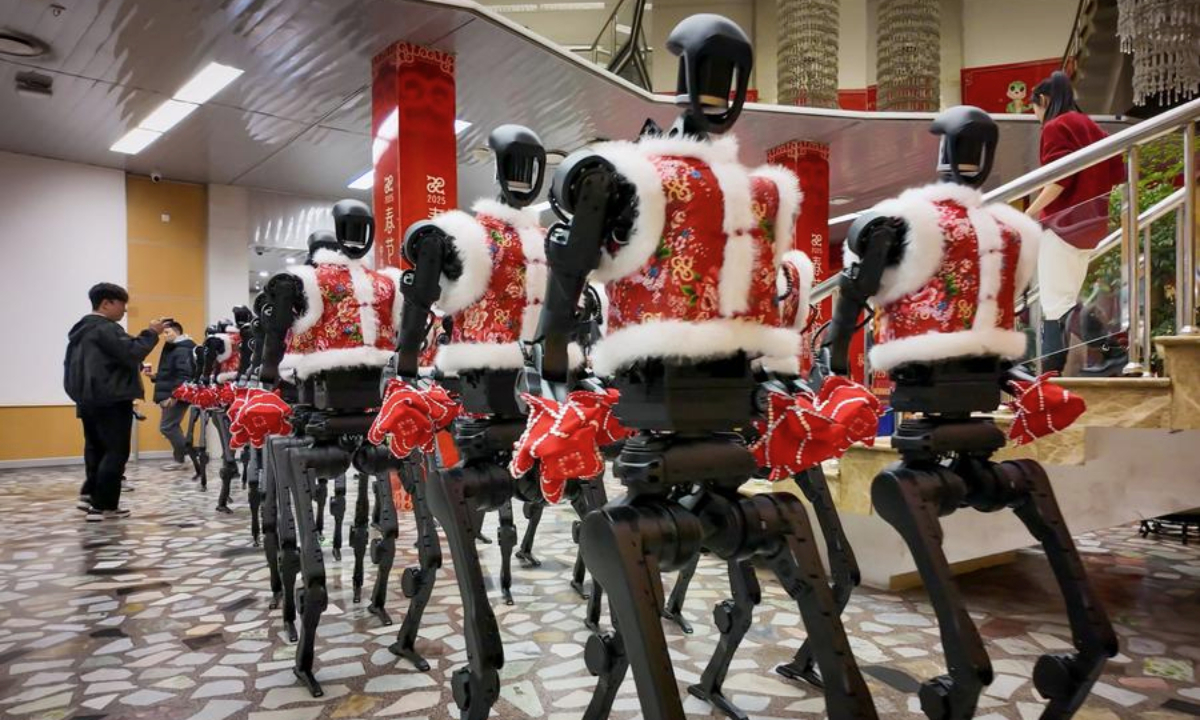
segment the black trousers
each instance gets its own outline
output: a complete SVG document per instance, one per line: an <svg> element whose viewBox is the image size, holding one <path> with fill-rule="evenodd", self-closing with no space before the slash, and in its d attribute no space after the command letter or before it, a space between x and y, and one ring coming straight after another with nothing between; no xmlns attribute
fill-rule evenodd
<svg viewBox="0 0 1200 720"><path fill-rule="evenodd" d="M76 412L82 423L85 439L85 461L86 479L79 494L91 497L92 506L101 510L114 510L118 508L121 491L121 482L129 456L133 418L132 400L108 405L96 406L79 406Z"/></svg>

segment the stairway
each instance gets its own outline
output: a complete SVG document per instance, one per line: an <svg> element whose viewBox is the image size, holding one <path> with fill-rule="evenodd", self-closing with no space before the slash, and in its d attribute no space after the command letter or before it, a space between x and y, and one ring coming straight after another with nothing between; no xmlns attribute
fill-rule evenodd
<svg viewBox="0 0 1200 720"><path fill-rule="evenodd" d="M1113 115L1127 114L1133 106L1132 95L1132 65L1129 57L1120 51L1120 41L1117 34L1118 12L1118 0L1081 0L1081 10L1067 56L1075 55L1075 71L1074 82L1078 103L1084 112L1090 114Z"/></svg>
<svg viewBox="0 0 1200 720"><path fill-rule="evenodd" d="M1089 409L1071 428L1023 447L1007 447L995 456L999 460L1036 459L1047 468L1068 524L1074 533L1109 527L1191 509L1200 503L1200 336L1156 338L1165 360L1166 378L1068 378L1057 381L1086 400ZM855 446L839 462L827 464L826 475L853 547L870 547L872 551L858 553L865 585L895 590L920 583L911 557L895 531L874 513L870 496L871 483L878 472L900 458L884 437L873 447ZM1011 560L1015 550L1035 544L1018 520L1006 511L987 515L967 510L944 519L946 553L959 573ZM747 492L786 491L804 497L791 480L778 483L754 482L744 488ZM1006 428L1012 419L999 413L996 424Z"/></svg>

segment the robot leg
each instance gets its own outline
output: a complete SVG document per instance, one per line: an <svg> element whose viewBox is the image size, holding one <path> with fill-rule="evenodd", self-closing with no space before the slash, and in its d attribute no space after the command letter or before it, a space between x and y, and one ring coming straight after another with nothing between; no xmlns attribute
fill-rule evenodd
<svg viewBox="0 0 1200 720"><path fill-rule="evenodd" d="M324 535L324 527L325 511L328 498L328 478L323 477L318 479L314 494L314 501L316 506L315 517L315 527L318 537L323 539Z"/></svg>
<svg viewBox="0 0 1200 720"><path fill-rule="evenodd" d="M261 465L262 451L257 448L247 448L246 474L248 502L251 513L251 524L252 544L257 547L260 543L260 512L262 503L261 488Z"/></svg>
<svg viewBox="0 0 1200 720"><path fill-rule="evenodd" d="M579 535L582 525L582 519L590 512L604 506L607 501L602 475L593 478L581 479L569 486L572 504L580 519L573 524L574 541L579 544ZM591 591L586 590L584 584L586 569L583 562L582 554L578 549L571 585L587 602L585 618L585 626L598 634L603 591L598 581L593 577Z"/></svg>
<svg viewBox="0 0 1200 720"><path fill-rule="evenodd" d="M230 420L225 412L217 412L211 417L217 430L221 445L222 463L219 473L221 484L216 510L219 512L228 514L233 512L228 505L232 487L232 481L238 474L238 468L234 453L230 445Z"/></svg>
<svg viewBox="0 0 1200 720"><path fill-rule="evenodd" d="M324 563L313 512L314 489L317 484L316 472L307 465L304 456L313 451L306 447L298 447L288 453L294 482L291 487L291 501L295 509L296 527L299 544L300 569L303 583L295 595L300 616L300 627L293 673L306 685L312 697L321 697L324 693L313 672L316 632L322 615L328 604Z"/></svg>
<svg viewBox="0 0 1200 720"><path fill-rule="evenodd" d="M257 455L263 466L262 479L262 517L263 547L268 566L272 599L268 608L273 610L279 607L283 592L283 585L279 563L280 549L278 534L278 524L279 512L274 455L270 448L272 444L282 441L282 437L270 440L266 449L255 449Z"/></svg>
<svg viewBox="0 0 1200 720"><path fill-rule="evenodd" d="M661 613L663 618L671 621L678 625L685 634L691 634L695 631L688 621L683 617L683 607L690 584L696 572L700 557L698 553L687 565L680 570L675 584Z"/></svg>
<svg viewBox="0 0 1200 720"><path fill-rule="evenodd" d="M534 539L544 511L545 503L539 501L523 502L523 514L528 522L518 550L516 552L516 557L521 563L523 567L540 567L541 563L533 554Z"/></svg>
<svg viewBox="0 0 1200 720"><path fill-rule="evenodd" d="M859 585L861 577L854 553L845 534L822 469L818 466L810 469L796 478L798 484L812 506L825 541L834 595L840 614L848 603L854 588ZM804 680L817 687L821 687L821 679L817 671L810 641L806 639L791 662L780 666L776 669L778 673L791 679Z"/></svg>
<svg viewBox="0 0 1200 720"><path fill-rule="evenodd" d="M197 476L199 480L201 490L207 490L207 468L209 461L209 457L207 445L207 428L210 418L210 412L205 409L200 409L199 414L198 423L199 439L195 449L196 453Z"/></svg>
<svg viewBox="0 0 1200 720"><path fill-rule="evenodd" d="M292 438L282 438L272 441L268 447L274 470L276 499L278 511L279 568L282 581L282 605L284 626L290 642L296 642L299 636L295 623L297 613L296 604L296 578L300 571L299 531L297 517L298 509L294 507L293 500L297 496L296 486L305 482L305 477L296 477L292 465L291 456L299 447L300 441Z"/></svg>
<svg viewBox="0 0 1200 720"><path fill-rule="evenodd" d="M341 561L342 532L346 506L346 475L343 473L334 478L334 494L329 504L331 514L334 520L334 535L332 543L332 555L335 560Z"/></svg>
<svg viewBox="0 0 1200 720"><path fill-rule="evenodd" d="M947 469L938 467L913 468L903 463L897 467L886 469L873 480L871 493L873 504L879 515L899 532L910 550L937 615L943 648L949 669L948 673L924 682L918 692L922 709L928 717L943 720L968 720L974 716L980 692L993 680L993 670L981 638L954 580L942 546L944 535L938 518L956 510L965 498L966 488L961 477Z"/></svg>
<svg viewBox="0 0 1200 720"><path fill-rule="evenodd" d="M737 648L751 626L754 608L761 600L761 591L751 560L730 559L727 564L733 599L724 601L715 607L713 613L714 623L720 634L720 638L716 651L702 674L700 682L687 688L690 694L707 702L732 720L748 720L748 715L737 707L724 695L722 687Z"/></svg>
<svg viewBox="0 0 1200 720"><path fill-rule="evenodd" d="M507 605L514 605L511 588L512 582L512 575L511 564L513 549L517 542L517 532L514 519L512 500L510 499L501 505L498 512L499 518L498 540L501 552L501 566L500 581L502 594Z"/></svg>
<svg viewBox="0 0 1200 720"><path fill-rule="evenodd" d="M377 617L384 626L391 626L392 620L385 608L388 582L395 556L396 539L399 531L397 514L392 491L392 479L390 470L385 470L375 477L373 484L375 499L376 525L380 537L373 539L371 546L371 559L377 568L375 582L368 611Z"/></svg>
<svg viewBox="0 0 1200 720"><path fill-rule="evenodd" d="M430 473L426 487L429 492L430 509L443 527L450 548L463 605L468 667L456 670L452 677L453 694L462 720L485 720L499 695L499 671L504 665L503 647L497 621L488 599L476 542L479 535L478 521L487 507L497 507L511 499L511 476L502 468L491 464L478 467L469 466Z"/></svg>
<svg viewBox="0 0 1200 720"><path fill-rule="evenodd" d="M355 512L352 525L349 532L349 542L354 554L354 564L352 580L353 586L353 602L360 603L364 578L364 560L369 540L369 521L370 515L368 483L370 478L366 473L358 472L357 479L357 490Z"/></svg>
<svg viewBox="0 0 1200 720"><path fill-rule="evenodd" d="M418 536L417 543L420 566L406 568L403 573L401 586L403 594L412 601L395 640L389 649L392 653L408 660L419 670L428 671L431 665L414 649L423 614L432 594L438 570L442 565L442 554L436 525L428 503L425 477L426 467L422 459L404 462L400 475L405 489L412 497Z"/></svg>
<svg viewBox="0 0 1200 720"><path fill-rule="evenodd" d="M1064 520L1044 469L1034 461L1024 460L999 464L998 469L1025 488L1026 499L1015 507L1015 513L1043 546L1064 598L1076 652L1070 654L1042 655L1035 666L1033 677L1037 692L1051 701L1041 716L1042 720L1064 720L1073 717L1086 698L1103 669L1106 659L1118 654L1118 642L1110 622L1088 582L1084 567Z"/></svg>

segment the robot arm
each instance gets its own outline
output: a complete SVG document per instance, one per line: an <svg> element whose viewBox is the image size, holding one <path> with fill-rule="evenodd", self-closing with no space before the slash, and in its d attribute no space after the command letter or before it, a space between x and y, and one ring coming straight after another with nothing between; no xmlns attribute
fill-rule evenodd
<svg viewBox="0 0 1200 720"><path fill-rule="evenodd" d="M614 167L602 157L585 151L574 155L563 162L556 173L551 191L552 203L572 215L568 225L560 223L551 228L547 237L548 282L534 350L534 364L541 379L543 389L559 400L563 400L569 388L570 362L568 352L570 342L578 331L577 309L590 273L599 266L604 243L612 236L622 236L621 227L628 231L627 219L618 209L619 186L623 183Z"/></svg>
<svg viewBox="0 0 1200 720"><path fill-rule="evenodd" d="M191 380L193 384L198 383L204 377L207 353L205 344L199 344L193 350L193 359L192 376Z"/></svg>
<svg viewBox="0 0 1200 720"><path fill-rule="evenodd" d="M306 304L300 279L288 273L280 273L270 279L264 291L266 298L259 320L262 327L261 367L260 376L264 384L275 385L279 378L279 366L285 353L287 336L296 318L303 310Z"/></svg>
<svg viewBox="0 0 1200 720"><path fill-rule="evenodd" d="M858 262L843 270L839 279L840 294L836 303L828 337L823 347L829 349L831 371L836 374L846 375L849 371L849 350L851 341L857 329L861 312L868 307L867 301L879 291L884 271L902 259L907 226L901 219L868 212L859 217L850 228L846 241L848 247L858 258Z"/></svg>
<svg viewBox="0 0 1200 720"><path fill-rule="evenodd" d="M403 246L404 256L414 266L403 273L400 290L404 297L397 349L397 376L412 383L418 377L420 355L427 336L428 323L433 305L441 295L441 278L444 273L452 280L461 275L461 265L453 250L453 237L432 222L424 221L413 224L407 231Z"/></svg>
<svg viewBox="0 0 1200 720"><path fill-rule="evenodd" d="M202 376L207 381L213 381L217 373L217 369L219 365L218 359L224 348L224 344L221 337L214 335L205 339L204 346L205 350Z"/></svg>

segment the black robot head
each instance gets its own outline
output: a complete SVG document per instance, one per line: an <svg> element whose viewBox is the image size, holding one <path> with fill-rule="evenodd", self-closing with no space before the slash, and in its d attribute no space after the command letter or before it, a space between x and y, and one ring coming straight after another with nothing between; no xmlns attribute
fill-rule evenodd
<svg viewBox="0 0 1200 720"><path fill-rule="evenodd" d="M332 231L325 230L316 230L309 235L307 242L308 254L306 259L306 263L313 264L315 254L320 250L325 249L340 252L339 244L337 238Z"/></svg>
<svg viewBox="0 0 1200 720"><path fill-rule="evenodd" d="M699 132L723 132L731 127L739 115L746 98L753 61L753 50L749 39L740 27L726 18L715 14L696 14L680 22L669 35L666 46L669 51L680 58L677 85L676 104L687 106L691 121Z"/></svg>
<svg viewBox="0 0 1200 720"><path fill-rule="evenodd" d="M372 248L374 233L374 219L368 206L363 202L352 199L345 199L335 204L332 211L334 220L336 240L340 251L352 259L363 258Z"/></svg>
<svg viewBox="0 0 1200 720"><path fill-rule="evenodd" d="M234 323L240 328L250 322L253 316L251 309L245 306L235 306L233 310Z"/></svg>
<svg viewBox="0 0 1200 720"><path fill-rule="evenodd" d="M998 141L998 128L994 120L983 110L972 106L957 106L948 109L937 116L930 128L930 132L941 137L937 172L942 180L977 188L983 185L991 171Z"/></svg>
<svg viewBox="0 0 1200 720"><path fill-rule="evenodd" d="M255 317L261 318L268 299L266 292L259 292L255 297L253 303L253 309Z"/></svg>
<svg viewBox="0 0 1200 720"><path fill-rule="evenodd" d="M508 124L497 127L489 136L488 143L495 155L497 180L499 184L503 201L512 207L522 208L532 203L539 194L545 175L546 153L539 137L532 130L520 125Z"/></svg>

